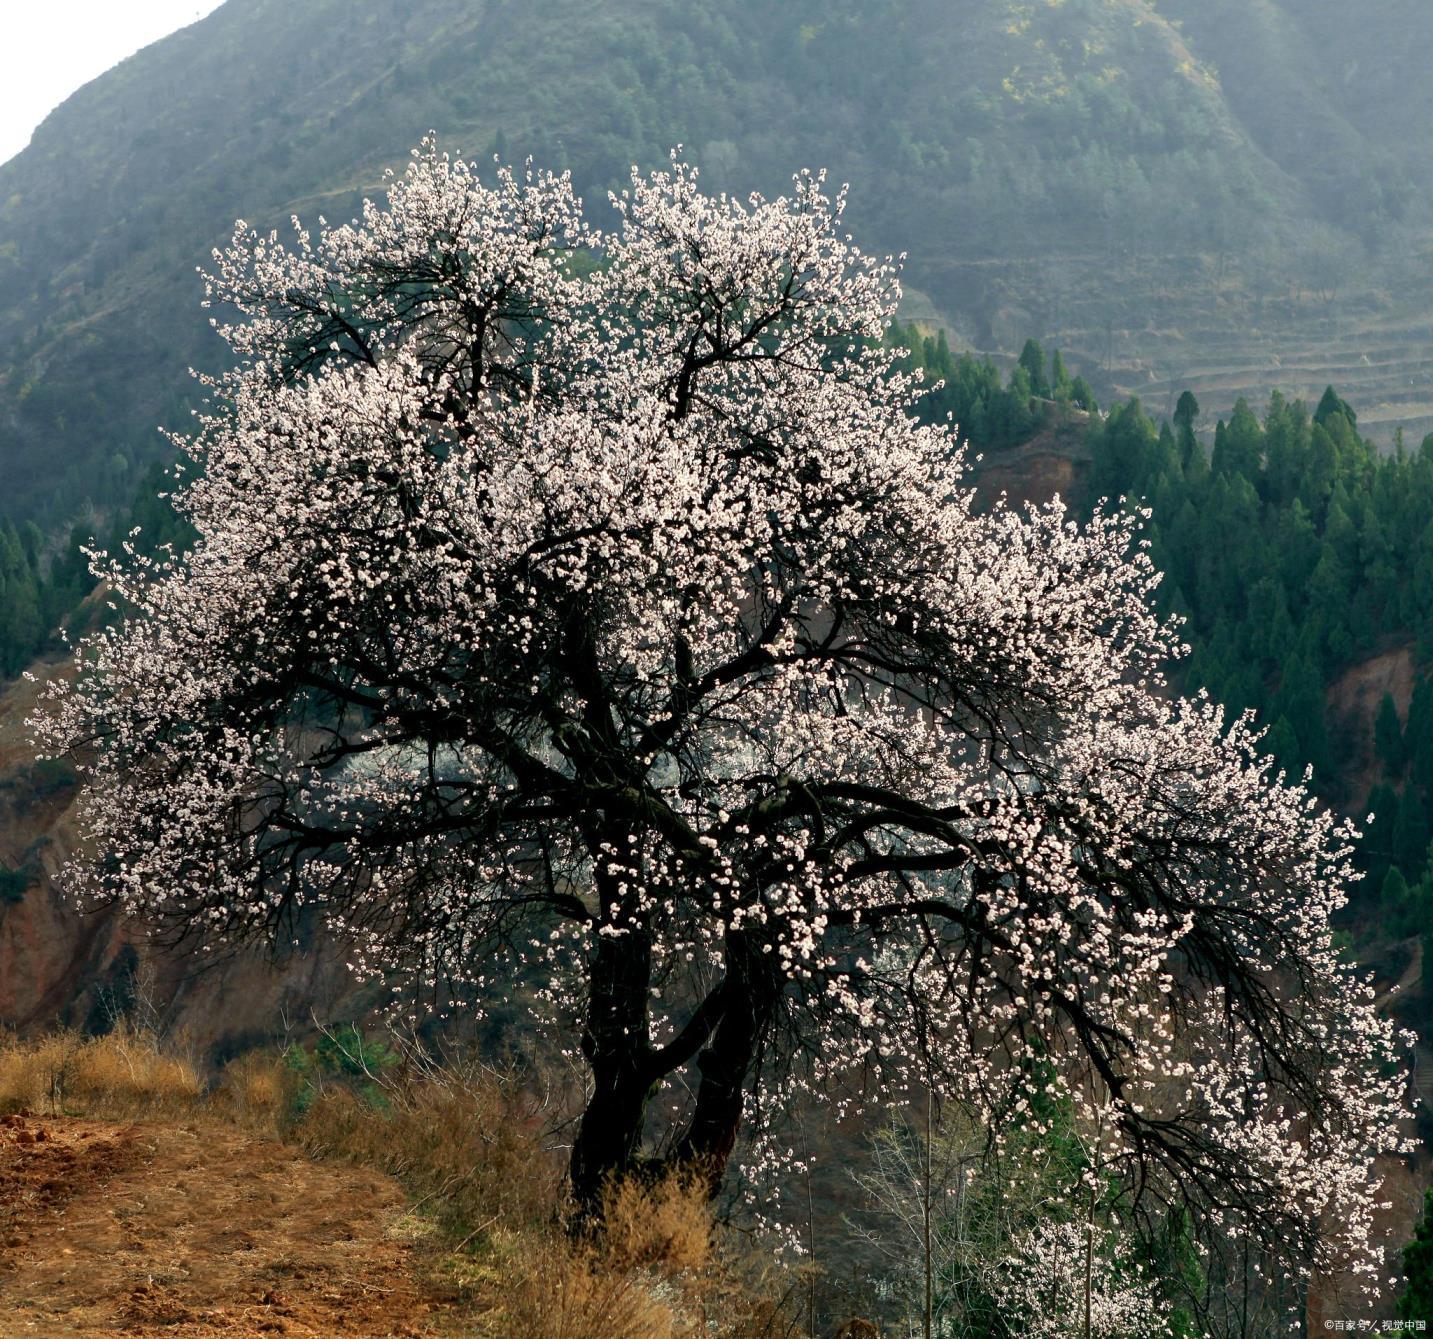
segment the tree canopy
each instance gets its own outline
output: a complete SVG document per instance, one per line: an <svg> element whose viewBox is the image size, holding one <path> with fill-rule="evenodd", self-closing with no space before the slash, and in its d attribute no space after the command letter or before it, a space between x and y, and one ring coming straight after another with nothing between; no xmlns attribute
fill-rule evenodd
<svg viewBox="0 0 1433 1339"><path fill-rule="evenodd" d="M75 751L88 783L73 885L200 947L280 934L307 907L352 942L356 969L457 998L485 983L537 979L534 1009L582 1054L589 1094L571 1158L579 1201L657 1152L718 1182L743 1131L760 1165L784 1094L873 1075L887 1094L925 1083L993 1129L1039 1124L1051 1093L1106 1132L1101 1162L1135 1218L1176 1211L1206 1236L1245 1231L1273 1249L1373 1269L1374 1156L1400 1146L1399 1041L1328 934L1350 867L1349 832L1273 772L1245 725L1168 692L1161 668L1180 647L1149 604L1157 575L1128 515L1074 523L1062 507L976 509L953 429L914 416L921 390L882 341L899 295L895 267L859 255L820 176L799 175L788 198L707 197L686 165L631 179L609 233L588 225L565 177L504 172L492 188L426 143L381 206L288 243L239 227L207 283L238 368L217 381L175 500L193 545L99 564L130 613L80 644L77 680L52 685L37 727L48 749Z"/></svg>

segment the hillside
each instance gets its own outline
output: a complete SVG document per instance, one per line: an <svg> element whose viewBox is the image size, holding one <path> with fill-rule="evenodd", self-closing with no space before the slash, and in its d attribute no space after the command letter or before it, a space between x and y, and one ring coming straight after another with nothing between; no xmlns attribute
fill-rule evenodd
<svg viewBox="0 0 1433 1339"><path fill-rule="evenodd" d="M1426 157L1433 106L1416 75L1433 49L1433 22L1408 0L1370 0L1350 34L1345 12L1322 0L984 0L762 5L733 0L693 8L668 0L551 1L520 7L511 1L231 0L207 19L143 51L70 98L0 172L0 502L11 514L58 514L128 487L137 464L163 450L156 424L184 424L187 366L213 363L193 271L238 215L268 225L297 212L344 216L430 126L454 149L569 166L588 196L619 184L630 161L651 165L682 143L719 188L779 190L795 167L823 164L852 187L851 224L868 249L909 251L910 313L938 318L973 346L1011 352L1028 333L1062 345L1101 391L1141 389L1155 402L1189 383L1213 410L1277 384L1298 395L1333 380L1361 401L1367 425L1433 415L1421 378L1433 347L1418 259L1429 247Z"/></svg>
<svg viewBox="0 0 1433 1339"><path fill-rule="evenodd" d="M604 1197L604 1232L582 1232L572 1218L561 1171L572 1094L557 1076L504 1070L450 1053L444 1062L391 1034L401 1049L348 1029L246 1056L206 1079L185 1054L183 1038L125 1029L95 1040L55 1032L29 1044L0 1036L0 1299L6 1336L258 1336L284 1334L303 1339L760 1339L796 1334L795 1272L727 1227L698 1184L675 1176L615 1187Z"/></svg>
<svg viewBox="0 0 1433 1339"><path fill-rule="evenodd" d="M121 1018L148 1018L182 1030L195 1051L211 1063L277 1036L283 1026L306 1028L316 1013L325 1019L363 1013L366 1001L344 969L340 950L333 944L298 945L274 961L255 952L206 964L157 951L139 930L109 913L83 913L60 893L54 878L75 842L73 775L61 766L34 763L23 721L33 708L35 685L20 679L0 688L0 873L9 881L0 887L0 1028L32 1032L58 1025L103 1032ZM62 670L56 662L39 662L31 668L41 679Z"/></svg>

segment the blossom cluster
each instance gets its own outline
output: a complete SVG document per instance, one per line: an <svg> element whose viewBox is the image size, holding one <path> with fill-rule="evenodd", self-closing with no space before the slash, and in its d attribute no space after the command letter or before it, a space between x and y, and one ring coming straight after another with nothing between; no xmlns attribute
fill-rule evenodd
<svg viewBox="0 0 1433 1339"><path fill-rule="evenodd" d="M1010 1333L1022 1339L1075 1339L1076 1335L1111 1339L1160 1339L1170 1333L1168 1308L1157 1299L1154 1281L1134 1262L1130 1241L1117 1234L1107 1234L1091 1225L1070 1221L1049 1221L1023 1233L993 1272L992 1293Z"/></svg>

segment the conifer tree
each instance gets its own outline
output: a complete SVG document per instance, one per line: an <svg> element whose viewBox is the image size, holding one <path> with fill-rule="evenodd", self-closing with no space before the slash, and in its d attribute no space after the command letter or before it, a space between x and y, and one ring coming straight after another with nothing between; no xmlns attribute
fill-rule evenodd
<svg viewBox="0 0 1433 1339"><path fill-rule="evenodd" d="M1399 867L1395 865L1389 869L1382 882L1379 895L1380 914L1395 933L1401 933L1408 908L1410 897L1410 886Z"/></svg>
<svg viewBox="0 0 1433 1339"><path fill-rule="evenodd" d="M1407 785L1402 793L1392 837L1392 858L1395 865L1410 882L1421 878L1430 837L1427 811L1418 787L1414 785Z"/></svg>
<svg viewBox="0 0 1433 1339"><path fill-rule="evenodd" d="M1325 767L1327 759L1327 735L1323 681L1311 658L1305 651L1296 649L1285 665L1276 699L1276 708L1290 723L1298 739L1303 760L1317 770Z"/></svg>
<svg viewBox="0 0 1433 1339"><path fill-rule="evenodd" d="M1314 422L1325 429L1334 415L1340 415L1350 427L1357 426L1357 415L1347 402L1342 399L1330 384L1326 389L1314 414Z"/></svg>
<svg viewBox="0 0 1433 1339"><path fill-rule="evenodd" d="M1402 724L1391 693L1385 692L1381 700L1375 722L1374 734L1376 751L1388 774L1394 776L1401 774L1406 762Z"/></svg>
<svg viewBox="0 0 1433 1339"><path fill-rule="evenodd" d="M1403 1250L1402 1262L1406 1285L1398 1300L1397 1309L1399 1318L1409 1321L1433 1321L1433 1189L1425 1190L1423 1212L1415 1228L1414 1238Z"/></svg>
<svg viewBox="0 0 1433 1339"><path fill-rule="evenodd" d="M1051 375L1050 380L1052 393L1055 398L1065 400L1070 399L1072 382L1067 370L1060 349L1055 349L1051 358Z"/></svg>
<svg viewBox="0 0 1433 1339"><path fill-rule="evenodd" d="M1018 362L1018 367L1024 371L1028 379L1030 394L1039 398L1049 398L1051 394L1050 382L1046 367L1046 359L1044 351L1040 343L1032 338L1026 341Z"/></svg>
<svg viewBox="0 0 1433 1339"><path fill-rule="evenodd" d="M1081 375L1077 375L1071 384L1070 397L1072 403L1092 414L1099 413L1099 407L1092 390L1085 378Z"/></svg>

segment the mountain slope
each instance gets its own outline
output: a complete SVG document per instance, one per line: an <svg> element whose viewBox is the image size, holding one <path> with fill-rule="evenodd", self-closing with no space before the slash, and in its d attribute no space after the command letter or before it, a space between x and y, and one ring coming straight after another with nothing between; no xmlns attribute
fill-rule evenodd
<svg viewBox="0 0 1433 1339"><path fill-rule="evenodd" d="M677 0L301 0L230 0L207 19L145 50L70 98L0 172L0 502L14 513L53 512L123 486L135 463L160 451L157 423L183 424L187 367L218 356L204 326L193 271L238 215L269 225L295 211L344 216L429 127L455 150L568 165L587 196L621 184L628 163L654 164L680 142L718 188L780 190L794 168L821 164L852 185L851 223L869 250L908 250L913 311L935 314L982 348L1016 347L1026 333L1057 339L1120 390L1188 377L1232 394L1271 365L1264 326L1329 346L1325 306L1288 277L1336 272L1369 330L1398 323L1377 297L1394 237L1401 257L1421 238L1422 176L1433 104L1365 72L1388 50L1410 71L1433 50L1433 22L1402 0L1368 0L1348 48L1334 7L1323 0L791 0L780 6L733 0L692 7ZM1357 375L1366 351L1346 357Z"/></svg>

